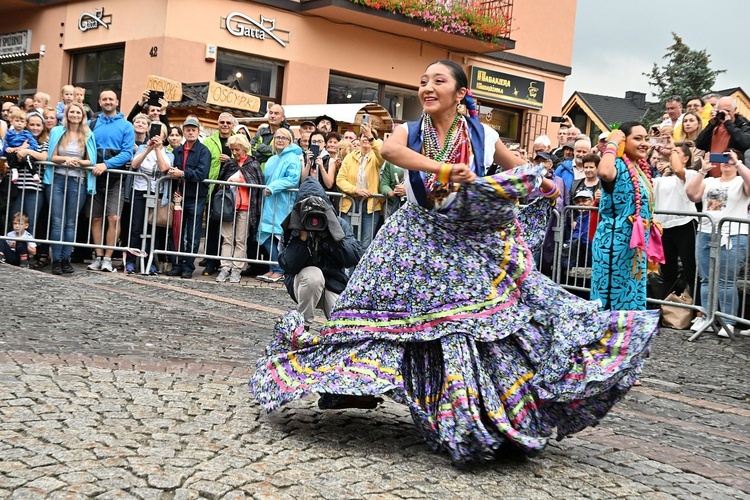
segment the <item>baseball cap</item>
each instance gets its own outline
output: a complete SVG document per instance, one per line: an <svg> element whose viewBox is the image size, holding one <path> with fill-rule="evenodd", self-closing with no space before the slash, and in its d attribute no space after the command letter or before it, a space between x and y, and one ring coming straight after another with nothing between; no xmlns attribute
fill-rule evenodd
<svg viewBox="0 0 750 500"><path fill-rule="evenodd" d="M574 200L578 198L584 198L593 199L594 197L592 191L591 191L587 189L579 189L575 194L573 198Z"/></svg>
<svg viewBox="0 0 750 500"><path fill-rule="evenodd" d="M598 140L600 141L606 139L609 135L609 133L607 132L603 132L598 136Z"/></svg>
<svg viewBox="0 0 750 500"><path fill-rule="evenodd" d="M316 127L316 125L313 121L309 120L305 120L300 123L300 127L304 126L305 125L311 125L314 127Z"/></svg>
<svg viewBox="0 0 750 500"><path fill-rule="evenodd" d="M535 160L539 158L541 158L545 160L550 160L552 159L550 154L542 151L535 154L534 159Z"/></svg>
<svg viewBox="0 0 750 500"><path fill-rule="evenodd" d="M568 148L572 150L576 149L575 148L575 142L573 141L569 141L571 142L566 142L562 147L563 149Z"/></svg>
<svg viewBox="0 0 750 500"><path fill-rule="evenodd" d="M196 118L190 117L183 122L183 128L187 126L194 126L198 128L200 128L200 124Z"/></svg>

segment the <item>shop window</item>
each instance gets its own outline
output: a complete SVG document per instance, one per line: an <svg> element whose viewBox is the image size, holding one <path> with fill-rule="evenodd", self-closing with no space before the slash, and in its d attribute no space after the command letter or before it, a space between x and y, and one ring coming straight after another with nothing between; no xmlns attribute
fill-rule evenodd
<svg viewBox="0 0 750 500"><path fill-rule="evenodd" d="M418 119L422 112L416 90L386 84L353 77L331 74L329 78L329 86L327 104L359 103L377 103L384 107L395 120L404 121Z"/></svg>
<svg viewBox="0 0 750 500"><path fill-rule="evenodd" d="M485 104L479 104L479 117L481 122L486 124L498 132L501 138L507 142L520 142L520 125L522 112L511 108L492 106Z"/></svg>
<svg viewBox="0 0 750 500"><path fill-rule="evenodd" d="M85 88L86 92L85 102L95 111L99 111L98 97L101 92L108 89L114 91L120 99L121 95L123 67L124 63L124 47L115 47L73 54L73 80L72 85Z"/></svg>
<svg viewBox="0 0 750 500"><path fill-rule="evenodd" d="M224 84L233 86L238 90L260 96L267 97L271 99L279 99L281 95L283 78L283 63L274 60L257 58L246 54L218 49L215 80Z"/></svg>
<svg viewBox="0 0 750 500"><path fill-rule="evenodd" d="M39 57L12 60L0 60L0 100L18 102L19 99L31 96L36 92L38 73Z"/></svg>

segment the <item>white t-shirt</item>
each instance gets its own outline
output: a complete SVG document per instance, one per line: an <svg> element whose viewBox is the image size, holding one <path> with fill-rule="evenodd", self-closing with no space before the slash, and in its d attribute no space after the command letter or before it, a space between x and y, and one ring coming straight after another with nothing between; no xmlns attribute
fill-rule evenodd
<svg viewBox="0 0 750 500"><path fill-rule="evenodd" d="M153 150L148 153L141 163L139 168L135 171L141 172L149 177L148 181L143 177L138 175L134 176L134 190L139 191L146 191L147 189L154 193L156 186L156 178L160 175L158 166L157 151L160 151L163 157L171 167L173 164L173 155L167 152L165 148L161 148L161 150ZM137 156L147 149L146 144L140 146L134 155Z"/></svg>
<svg viewBox="0 0 750 500"><path fill-rule="evenodd" d="M29 240L33 239L32 234L25 230L24 233L19 239ZM18 234L14 231L10 231L7 235L8 238L16 238ZM36 243L32 241L29 241L26 243L28 248L36 248ZM15 248L10 248L11 251L15 252Z"/></svg>
<svg viewBox="0 0 750 500"><path fill-rule="evenodd" d="M483 164L487 167L491 165L494 161L495 145L499 138L498 132L485 124L482 124L485 133L484 136L484 160ZM412 190L411 182L405 182L407 200L412 203L419 204ZM442 206L446 206L450 204L455 197L455 194L451 195L443 202ZM408 135L408 123L404 123L399 126L404 128ZM472 167L474 171L474 159L472 155L469 163ZM404 175L408 176L407 171Z"/></svg>
<svg viewBox="0 0 750 500"><path fill-rule="evenodd" d="M655 210L660 211L697 212L695 204L689 200L684 187L699 173L694 170L685 170L685 182L673 174L665 177L661 177L654 179ZM655 214L653 219L662 224L662 228L671 228L683 225L695 219L695 217L677 215Z"/></svg>
<svg viewBox="0 0 750 500"><path fill-rule="evenodd" d="M721 178L707 178L703 181L705 185L702 199L703 205L703 211L716 225L720 219L725 217L741 219L748 219L748 206L750 202L750 196L746 195L743 188L744 184L742 177L738 175L735 179L728 182L721 182ZM748 223L723 223L722 230L722 236L748 234ZM704 233L712 233L712 228L709 219L702 218L700 231Z"/></svg>

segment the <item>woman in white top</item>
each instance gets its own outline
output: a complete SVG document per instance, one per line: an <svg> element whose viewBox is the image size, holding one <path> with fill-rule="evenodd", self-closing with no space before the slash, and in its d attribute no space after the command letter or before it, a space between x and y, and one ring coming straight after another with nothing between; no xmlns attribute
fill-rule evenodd
<svg viewBox="0 0 750 500"><path fill-rule="evenodd" d="M166 173L173 164L174 160L173 154L167 151L165 145L167 138L167 127L161 122L161 135L152 137L138 147L132 161L132 167L135 172L140 172L146 176L135 176L133 180L133 187L129 247L134 248L141 248L141 238L146 210L146 201L149 194L155 194L157 178ZM135 256L128 252L125 270L126 274L135 274ZM157 263L156 258L148 273L153 275L157 273Z"/></svg>
<svg viewBox="0 0 750 500"><path fill-rule="evenodd" d="M728 164L709 163L708 153L704 159L703 167L698 175L687 184L686 191L690 200L694 202L703 201L703 212L710 217L701 220L696 246L696 253L701 286L701 302L705 307L707 303L708 287L708 279L710 272L710 249L709 245L714 225L718 225L721 218L733 218L746 219L750 202L750 169L740 161L737 152L730 150ZM723 223L721 231L718 295L718 310L724 313L736 315L738 311L738 304L735 280L741 266L747 255L748 223ZM707 177L712 169L720 169L720 177ZM733 328L734 320L729 320L725 322Z"/></svg>
<svg viewBox="0 0 750 500"><path fill-rule="evenodd" d="M655 215L654 220L662 225L663 231L662 238L666 263L661 265L661 274L665 287L663 291L665 296L671 292L679 274L678 260L682 262L683 276L691 288L695 290L696 265L695 258L696 218L688 215L666 215L658 212L686 212L697 213L696 205L688 197L684 187L695 177L700 176L697 171L690 169L693 160L691 150L687 143L679 142L672 147L668 161L658 161L657 168L662 177L654 178Z"/></svg>

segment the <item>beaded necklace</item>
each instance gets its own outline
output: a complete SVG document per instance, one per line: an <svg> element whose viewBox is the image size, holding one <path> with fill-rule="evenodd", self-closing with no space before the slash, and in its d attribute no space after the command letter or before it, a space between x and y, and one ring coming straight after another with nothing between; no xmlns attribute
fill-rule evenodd
<svg viewBox="0 0 750 500"><path fill-rule="evenodd" d="M642 203L642 196L640 178L644 178L645 183L649 196L649 206L652 212L654 207L653 186L653 182L649 166L645 159L638 160L637 167L623 154L622 159L628 169L629 175L634 189L636 209L634 214L640 214Z"/></svg>
<svg viewBox="0 0 750 500"><path fill-rule="evenodd" d="M466 122L460 114L455 117L449 129L442 147L439 144L438 134L430 115L425 115L422 124L423 140L422 153L427 157L439 162L452 163L468 163L471 155L471 146ZM437 182L437 174L427 172L424 176L424 182L428 200L432 202L444 200L458 186L451 183L443 184Z"/></svg>

